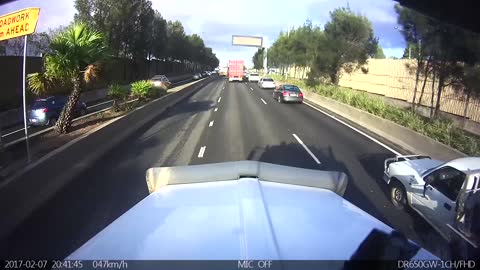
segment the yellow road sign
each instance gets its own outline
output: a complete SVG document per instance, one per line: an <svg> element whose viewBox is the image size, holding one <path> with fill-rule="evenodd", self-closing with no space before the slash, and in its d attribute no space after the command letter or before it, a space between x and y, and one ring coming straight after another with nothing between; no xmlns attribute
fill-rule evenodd
<svg viewBox="0 0 480 270"><path fill-rule="evenodd" d="M35 32L36 25L38 20L40 9L38 8L28 8L26 9L20 10L0 17L0 41L8 39L26 35Z"/></svg>

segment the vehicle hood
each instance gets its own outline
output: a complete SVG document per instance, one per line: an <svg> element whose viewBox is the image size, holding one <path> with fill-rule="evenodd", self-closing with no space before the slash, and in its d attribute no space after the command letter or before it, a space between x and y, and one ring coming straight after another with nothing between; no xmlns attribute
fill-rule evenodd
<svg viewBox="0 0 480 270"><path fill-rule="evenodd" d="M430 159L419 159L417 160L409 160L401 162L401 164L410 170L412 170L416 172L419 176L421 176L428 170L436 167L445 163L442 161Z"/></svg>
<svg viewBox="0 0 480 270"><path fill-rule="evenodd" d="M156 181L147 181L149 189L152 193L95 236L67 258L68 260L79 259L162 260L302 260L308 259L335 260L348 260L372 230L376 229L389 233L392 229L341 197L346 187L346 179L343 173L302 169L305 173L294 170L292 174L277 168L282 166L264 163L267 168L263 170L259 162L247 161L239 167L237 162L228 162L227 166L203 167L201 171L168 169L159 173L150 169L147 173L147 179L162 177ZM427 258L436 258L421 248L418 253ZM196 183L200 178L209 175L210 182ZM288 183L289 181L311 186L300 186ZM199 168L210 165L182 166ZM290 178L294 174L298 177ZM276 178L278 182L271 181Z"/></svg>

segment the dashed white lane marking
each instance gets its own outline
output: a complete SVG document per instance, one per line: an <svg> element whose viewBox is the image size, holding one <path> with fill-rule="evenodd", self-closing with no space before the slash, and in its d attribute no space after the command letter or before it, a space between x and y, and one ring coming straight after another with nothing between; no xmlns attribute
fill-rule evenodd
<svg viewBox="0 0 480 270"><path fill-rule="evenodd" d="M202 146L204 147L201 147L198 155L198 158L203 158L206 148L206 146Z"/></svg>
<svg viewBox="0 0 480 270"><path fill-rule="evenodd" d="M332 115L328 114L328 113L313 106L305 102L303 103L308 106L320 112L337 121L348 127L364 136L383 147L396 155L402 155L402 154L374 138L358 129L339 119Z"/></svg>
<svg viewBox="0 0 480 270"><path fill-rule="evenodd" d="M221 100L221 97L219 97L218 102L219 104Z"/></svg>
<svg viewBox="0 0 480 270"><path fill-rule="evenodd" d="M219 108L215 108L214 111L216 112L218 109Z"/></svg>
<svg viewBox="0 0 480 270"><path fill-rule="evenodd" d="M321 163L318 159L303 142L296 134L292 134L293 136L303 147L310 155L315 161L317 164L321 164Z"/></svg>
<svg viewBox="0 0 480 270"><path fill-rule="evenodd" d="M265 104L267 104L263 98L261 98L261 101Z"/></svg>
<svg viewBox="0 0 480 270"><path fill-rule="evenodd" d="M253 91L253 89L254 88L250 87L250 90Z"/></svg>
<svg viewBox="0 0 480 270"><path fill-rule="evenodd" d="M213 126L214 121L210 121L209 126L209 127Z"/></svg>

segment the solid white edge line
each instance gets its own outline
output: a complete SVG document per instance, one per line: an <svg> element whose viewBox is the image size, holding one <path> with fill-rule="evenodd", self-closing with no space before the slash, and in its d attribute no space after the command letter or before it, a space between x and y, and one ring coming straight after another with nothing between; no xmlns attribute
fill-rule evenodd
<svg viewBox="0 0 480 270"><path fill-rule="evenodd" d="M206 146L202 146L204 147L201 147L198 155L198 158L203 158L204 152L205 152Z"/></svg>
<svg viewBox="0 0 480 270"><path fill-rule="evenodd" d="M214 111L216 112L218 109L219 108L215 108Z"/></svg>
<svg viewBox="0 0 480 270"><path fill-rule="evenodd" d="M110 109L112 107L108 107L108 108L103 109L93 112L90 113L83 116L78 117L73 119L72 122L83 119L96 114L104 112ZM52 130L54 129L54 126L52 126L31 134L29 134L29 138L32 138ZM13 141L9 142L4 145L4 147L8 147L9 146L25 140L26 139L25 135L24 137L22 137ZM137 100L138 99L134 99L127 102L127 103L131 103ZM22 131L24 130L23 128Z"/></svg>
<svg viewBox="0 0 480 270"><path fill-rule="evenodd" d="M402 154L374 138L360 130L343 121L332 115L328 114L328 113L317 108L316 107L305 102L304 103L304 104L318 111L335 120L346 126L360 134L366 137L372 141L378 144L396 155L402 155Z"/></svg>
<svg viewBox="0 0 480 270"><path fill-rule="evenodd" d="M102 105L104 104L113 102L113 100L109 100L109 101L104 102L90 106L87 107L87 109Z"/></svg>
<svg viewBox="0 0 480 270"><path fill-rule="evenodd" d="M292 134L293 136L303 147L310 155L315 161L317 164L321 164L321 163L318 159L309 149L303 142L296 134Z"/></svg>
<svg viewBox="0 0 480 270"><path fill-rule="evenodd" d="M221 100L221 97L219 97L218 102L219 104Z"/></svg>
<svg viewBox="0 0 480 270"><path fill-rule="evenodd" d="M6 137L15 133L19 132L24 131L24 128L17 130L3 135L0 137L3 137L1 138Z"/></svg>
<svg viewBox="0 0 480 270"><path fill-rule="evenodd" d="M265 104L267 104L263 98L261 98L261 101Z"/></svg>
<svg viewBox="0 0 480 270"><path fill-rule="evenodd" d="M19 132L25 131L24 130L23 128L6 134L3 134L1 137L3 138L16 133ZM113 102L113 100L111 100L101 103L97 104L87 107L87 109L88 109L98 106L109 103Z"/></svg>
<svg viewBox="0 0 480 270"><path fill-rule="evenodd" d="M209 127L213 126L214 121L210 121L209 126Z"/></svg>

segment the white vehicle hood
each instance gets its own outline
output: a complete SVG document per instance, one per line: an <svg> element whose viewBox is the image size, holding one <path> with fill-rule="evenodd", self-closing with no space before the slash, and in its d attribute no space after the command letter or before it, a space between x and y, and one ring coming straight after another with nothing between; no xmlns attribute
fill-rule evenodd
<svg viewBox="0 0 480 270"><path fill-rule="evenodd" d="M310 186L300 186L288 184L285 171L279 170L278 175L271 170L263 170L261 166L279 166L270 164L262 163L256 173L241 169L230 173L239 168L231 169L218 167L212 182L180 184L149 183L149 189L153 192L72 254L66 259L171 260L252 260L258 259L283 260L342 260L349 259L373 228L389 233L392 229L341 197L346 187L346 180L344 174L335 172L322 172L324 177ZM194 178L201 178L203 174L191 171L186 173L170 170L156 173L151 168L147 174L178 178L188 175ZM294 171L299 176L291 181L306 185L310 176L317 175L315 170L298 169L312 174L307 177ZM421 248L416 255L426 259L435 257ZM243 165L254 167L261 163L247 160ZM252 176L238 179L235 175L249 174ZM271 177L279 177L279 182L268 181ZM232 178L230 180L224 179L224 175ZM267 181L258 180L265 177ZM212 172L212 166L208 170Z"/></svg>
<svg viewBox="0 0 480 270"><path fill-rule="evenodd" d="M419 159L417 160L409 160L401 162L400 163L404 168L405 169L412 170L417 173L420 178L427 170L437 167L445 162L437 160L429 159Z"/></svg>

